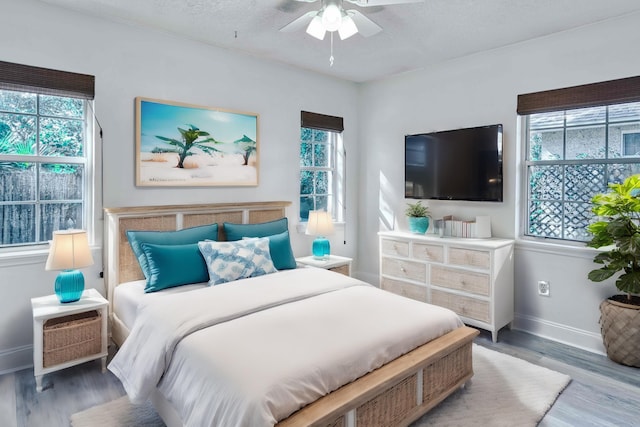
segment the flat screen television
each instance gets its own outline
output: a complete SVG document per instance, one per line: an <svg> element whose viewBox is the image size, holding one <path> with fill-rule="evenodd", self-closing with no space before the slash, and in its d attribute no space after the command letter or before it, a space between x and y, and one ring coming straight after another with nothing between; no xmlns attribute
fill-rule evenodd
<svg viewBox="0 0 640 427"><path fill-rule="evenodd" d="M420 134L405 136L405 198L503 202L503 174L502 161L503 133L501 124Z"/></svg>

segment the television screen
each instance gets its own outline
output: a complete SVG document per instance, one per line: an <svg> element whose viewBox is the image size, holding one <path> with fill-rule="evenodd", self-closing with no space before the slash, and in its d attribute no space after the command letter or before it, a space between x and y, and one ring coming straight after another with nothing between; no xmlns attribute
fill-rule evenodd
<svg viewBox="0 0 640 427"><path fill-rule="evenodd" d="M490 201L501 202L503 198L502 149L502 124L405 136L405 198L421 199L464 200L475 201Z"/></svg>

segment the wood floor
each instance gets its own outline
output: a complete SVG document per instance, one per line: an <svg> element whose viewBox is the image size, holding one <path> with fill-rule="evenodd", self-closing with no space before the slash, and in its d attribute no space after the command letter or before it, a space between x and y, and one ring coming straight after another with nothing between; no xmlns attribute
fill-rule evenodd
<svg viewBox="0 0 640 427"><path fill-rule="evenodd" d="M627 367L614 363L605 357L539 338L523 332L504 330L500 332L498 343L492 343L490 334L483 332L476 340L477 344L518 357L539 365L570 375L572 380L539 425L543 427L597 427L628 427L640 425L640 369ZM0 427L45 427L68 426L71 414L125 395L121 383L109 372L101 374L99 361L95 361L44 376L44 391L36 394L32 368L0 376Z"/></svg>

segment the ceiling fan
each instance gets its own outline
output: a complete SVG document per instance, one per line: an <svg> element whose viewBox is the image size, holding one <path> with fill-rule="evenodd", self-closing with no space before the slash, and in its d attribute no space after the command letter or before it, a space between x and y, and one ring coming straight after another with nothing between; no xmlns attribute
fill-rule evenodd
<svg viewBox="0 0 640 427"><path fill-rule="evenodd" d="M285 32L290 32L297 31L305 27L308 34L320 40L324 39L326 32L332 33L337 31L341 40L345 40L355 34L358 33L365 37L369 37L383 30L381 27L356 9L345 10L343 6L343 0L325 0L321 0L322 7L318 10L308 12L281 28L280 31ZM425 0L344 0L349 3L362 7L383 6L396 4L413 3L421 2ZM300 2L312 3L319 0L294 0Z"/></svg>

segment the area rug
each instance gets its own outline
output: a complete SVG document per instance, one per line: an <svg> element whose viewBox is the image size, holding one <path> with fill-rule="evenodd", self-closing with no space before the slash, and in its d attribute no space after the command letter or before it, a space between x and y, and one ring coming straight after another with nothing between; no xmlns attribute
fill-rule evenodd
<svg viewBox="0 0 640 427"><path fill-rule="evenodd" d="M473 344L473 355L474 377L468 383L427 414L412 424L412 427L436 426L441 427L461 427L474 426L491 427L536 426L553 404L558 396L571 380L568 376L508 355ZM126 396L72 415L71 420L71 427L122 427L129 426L160 427L164 425L150 403L139 405L131 405Z"/></svg>

